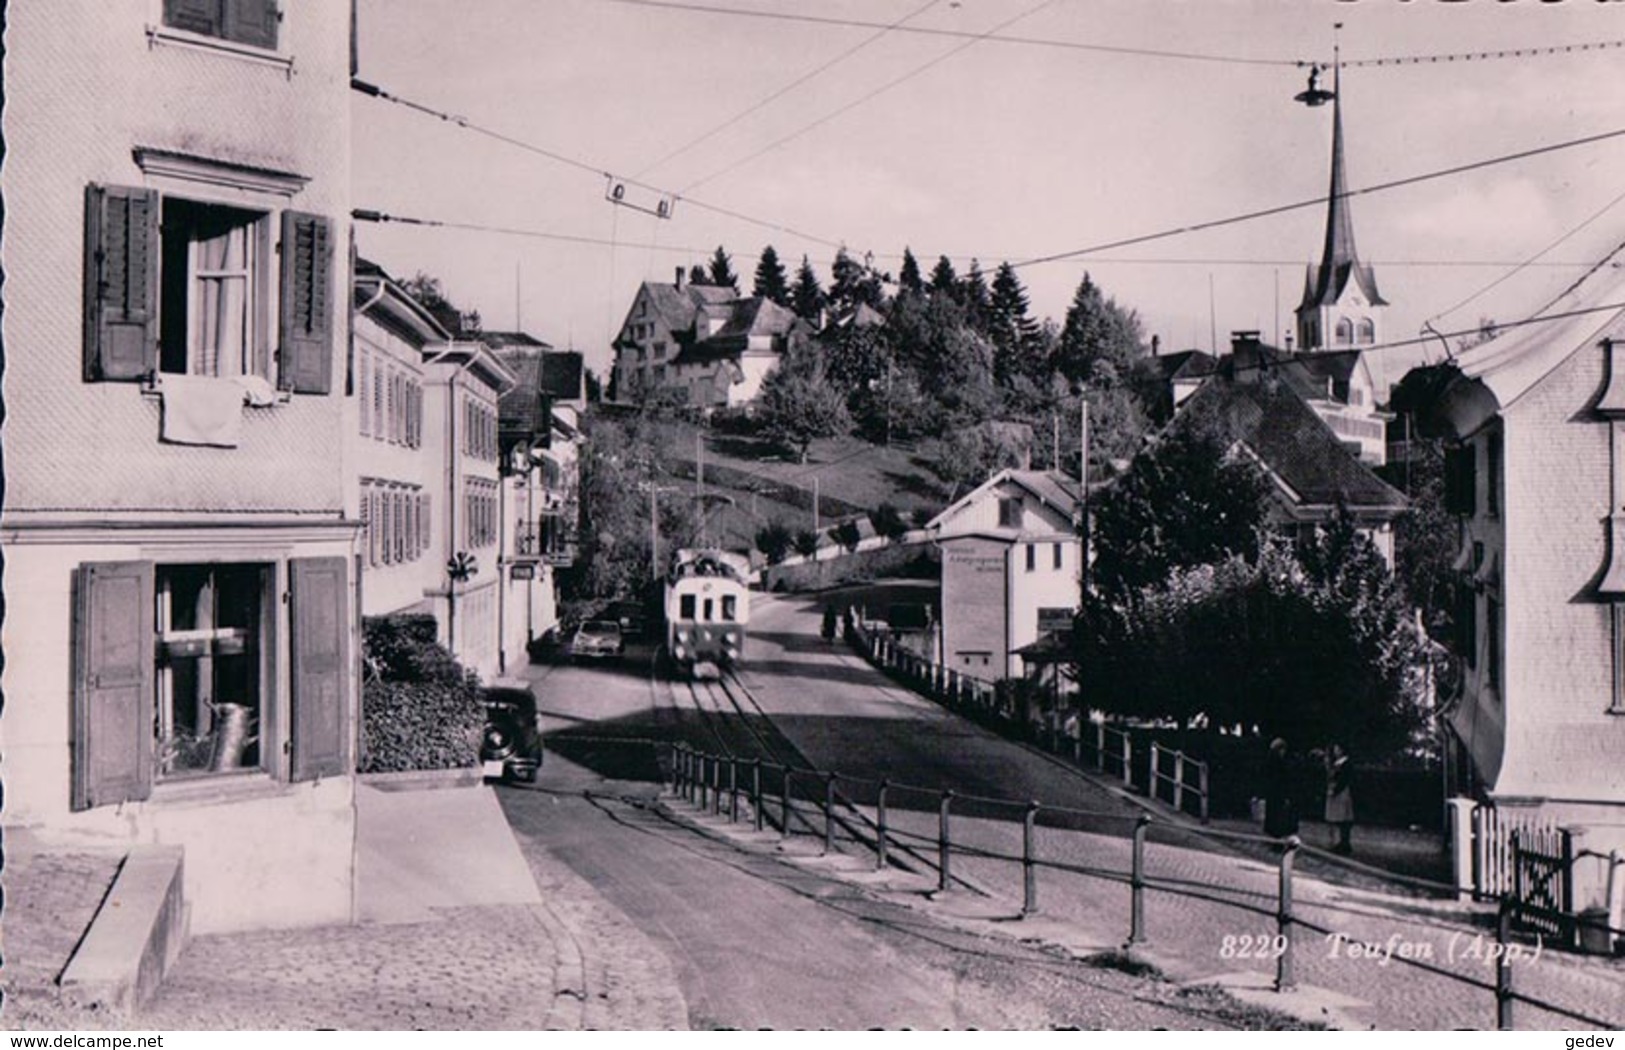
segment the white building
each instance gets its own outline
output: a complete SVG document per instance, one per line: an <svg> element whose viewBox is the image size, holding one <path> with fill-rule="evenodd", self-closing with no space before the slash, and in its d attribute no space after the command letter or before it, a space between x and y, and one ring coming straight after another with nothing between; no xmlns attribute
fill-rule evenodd
<svg viewBox="0 0 1625 1050"><path fill-rule="evenodd" d="M1041 618L1069 623L1081 600L1081 543L1078 536L1079 490L1076 480L1056 472L1005 469L942 511L927 526L941 549L941 663L964 674L989 681L1027 676L1027 669L1016 651L1039 640Z"/></svg>

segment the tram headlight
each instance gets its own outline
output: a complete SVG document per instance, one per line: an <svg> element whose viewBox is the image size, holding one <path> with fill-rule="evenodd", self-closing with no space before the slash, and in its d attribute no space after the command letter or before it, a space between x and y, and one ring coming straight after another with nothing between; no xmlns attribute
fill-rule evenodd
<svg viewBox="0 0 1625 1050"><path fill-rule="evenodd" d="M676 639L679 644L686 643L690 640L690 632L685 629L679 629L676 633Z"/></svg>

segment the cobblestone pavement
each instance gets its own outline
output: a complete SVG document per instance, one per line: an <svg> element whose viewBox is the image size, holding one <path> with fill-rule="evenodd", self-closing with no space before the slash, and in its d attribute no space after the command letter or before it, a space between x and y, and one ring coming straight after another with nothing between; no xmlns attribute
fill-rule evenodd
<svg viewBox="0 0 1625 1050"><path fill-rule="evenodd" d="M1094 876L1043 869L1039 872L1042 914L1101 945L1124 942L1129 925L1130 828L1138 810L1104 787L1027 748L1010 743L892 684L847 651L805 644L816 632L816 606L771 598L754 610L760 638L745 677L776 725L814 766L860 777L887 776L921 786L1078 808L1070 829L1039 828L1036 851L1042 859L1100 872ZM1347 1004L1350 1023L1387 1028L1494 1027L1493 993L1404 963L1400 955L1432 953L1431 964L1480 982L1493 983L1495 968L1473 952L1485 949L1483 910L1300 878L1295 879L1296 917L1369 944L1395 947L1394 957L1351 958L1346 946L1299 928L1295 957L1298 982L1330 991ZM1256 981L1274 971L1274 957L1246 959L1227 949L1274 938L1278 875L1272 865L1223 849L1189 849L1188 832L1156 833L1147 852L1147 872L1156 887L1146 895L1147 957L1181 979ZM1547 951L1514 967L1517 991L1625 1025L1625 963ZM1020 805L998 807L962 798L953 817L954 842L988 854L1021 855ZM993 896L979 909L1010 917L1020 911L1021 871L1012 861L955 854L952 871ZM938 828L937 795L893 791L888 821L933 860ZM1521 1004L1515 1009L1521 1027L1558 1027L1580 1023Z"/></svg>
<svg viewBox="0 0 1625 1050"><path fill-rule="evenodd" d="M13 1030L68 1027L82 1015L58 1003L54 984L111 885L122 861L122 853L42 852L22 832L6 832L3 876L4 910L0 920L0 983L4 988L4 1002L0 1006L0 1027Z"/></svg>

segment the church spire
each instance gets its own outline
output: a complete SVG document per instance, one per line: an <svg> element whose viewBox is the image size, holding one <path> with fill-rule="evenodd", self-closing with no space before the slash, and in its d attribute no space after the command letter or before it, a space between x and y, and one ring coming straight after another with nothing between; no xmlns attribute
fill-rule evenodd
<svg viewBox="0 0 1625 1050"><path fill-rule="evenodd" d="M1378 290L1372 268L1359 262L1347 186L1344 136L1341 109L1342 94L1340 62L1334 60L1332 91L1323 91L1317 87L1318 68L1311 73L1309 90L1297 97L1313 107L1329 99L1333 104L1333 132L1326 226L1320 263L1307 266L1303 298L1297 309L1299 344L1305 351L1374 342L1381 307L1387 305Z"/></svg>

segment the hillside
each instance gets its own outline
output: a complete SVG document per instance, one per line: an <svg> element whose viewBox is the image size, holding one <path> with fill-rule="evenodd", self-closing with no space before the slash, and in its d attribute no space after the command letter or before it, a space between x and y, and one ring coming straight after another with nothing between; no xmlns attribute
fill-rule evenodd
<svg viewBox="0 0 1625 1050"><path fill-rule="evenodd" d="M663 444L674 462L674 470L684 481L694 481L696 462L696 435L703 433L705 486L708 504L713 508L707 519L708 540L733 548L749 548L759 527L777 521L796 531L812 528L815 483L819 502L819 523L824 527L890 502L908 519L916 513L932 515L948 503L949 488L930 467L929 450L874 445L852 437L815 441L804 465L770 443L754 438L706 431L690 423L662 423Z"/></svg>

